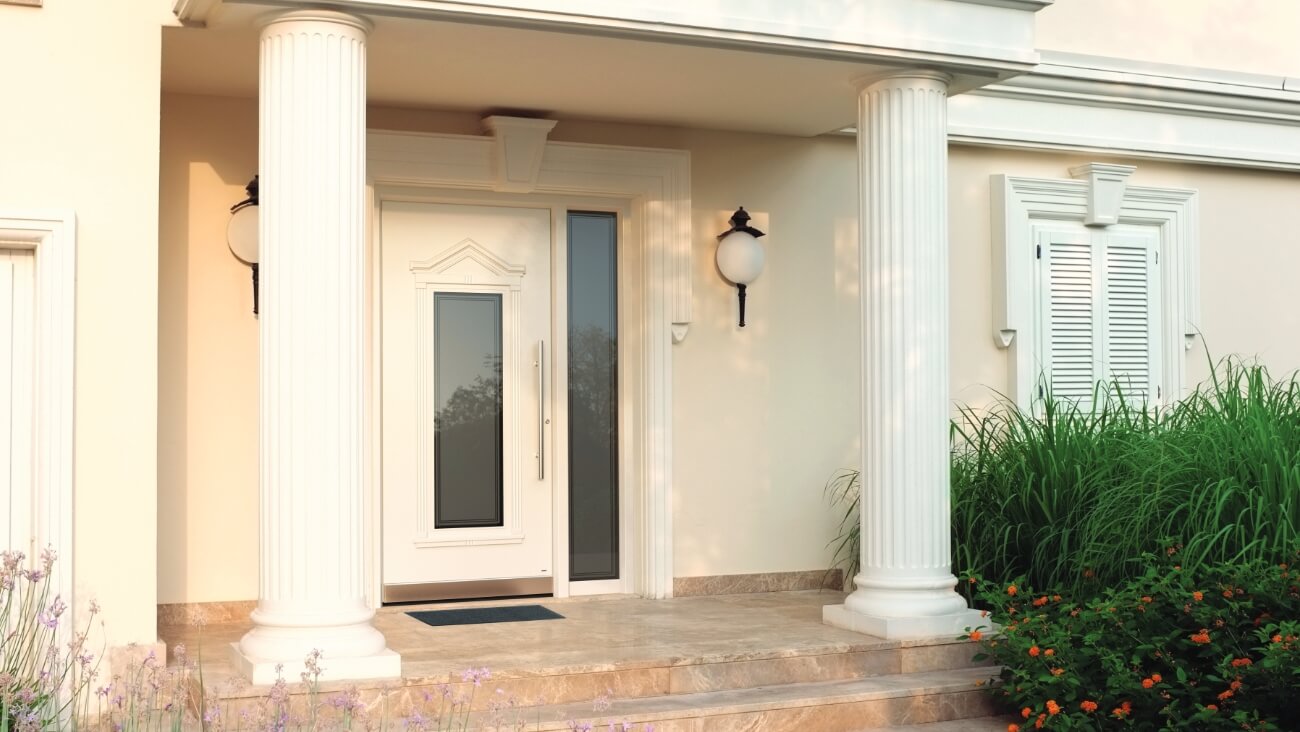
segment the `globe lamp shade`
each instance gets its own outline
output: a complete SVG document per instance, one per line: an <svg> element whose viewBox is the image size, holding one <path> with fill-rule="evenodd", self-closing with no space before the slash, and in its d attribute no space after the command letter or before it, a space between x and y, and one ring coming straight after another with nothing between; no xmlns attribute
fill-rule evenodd
<svg viewBox="0 0 1300 732"><path fill-rule="evenodd" d="M717 261L720 273L731 282L738 285L748 285L754 282L762 272L765 259L764 249L755 236L744 231L734 231L725 236L720 243L717 252Z"/></svg>
<svg viewBox="0 0 1300 732"><path fill-rule="evenodd" d="M228 245L235 256L246 264L257 264L259 260L258 235L259 221L259 207L255 205L247 205L235 211L229 220L227 234Z"/></svg>

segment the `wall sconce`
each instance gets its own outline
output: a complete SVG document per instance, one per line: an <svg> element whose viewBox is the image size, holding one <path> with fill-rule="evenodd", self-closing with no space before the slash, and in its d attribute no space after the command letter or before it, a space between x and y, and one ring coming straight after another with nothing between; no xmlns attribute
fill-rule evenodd
<svg viewBox="0 0 1300 732"><path fill-rule="evenodd" d="M252 274L254 306L253 313L258 315L259 291L259 224L258 201L258 178L256 174L246 187L247 198L231 207L232 216L228 224L227 237L229 248L238 259L251 266Z"/></svg>
<svg viewBox="0 0 1300 732"><path fill-rule="evenodd" d="M756 240L766 234L748 225L751 217L741 206L732 216L729 221L731 228L718 236L719 242L716 257L718 267L722 275L737 286L739 303L739 327L745 327L745 310L747 286L755 280L763 270L765 255L762 245Z"/></svg>

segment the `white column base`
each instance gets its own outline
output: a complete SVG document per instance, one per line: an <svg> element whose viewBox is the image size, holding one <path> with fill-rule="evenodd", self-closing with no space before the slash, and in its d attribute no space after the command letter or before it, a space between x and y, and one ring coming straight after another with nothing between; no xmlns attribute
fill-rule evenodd
<svg viewBox="0 0 1300 732"><path fill-rule="evenodd" d="M322 672L319 677L320 681L389 679L401 677L401 656L387 647L383 650L373 655L331 659L323 656L318 662ZM305 659L290 662L247 656L241 649L239 643L231 643L231 658L238 672L256 686L270 686L281 677L291 684L300 682L302 673L306 670Z"/></svg>
<svg viewBox="0 0 1300 732"><path fill-rule="evenodd" d="M967 628L987 627L991 624L978 610L968 609L945 615L899 617L862 614L851 610L841 604L823 606L823 622L829 625L890 640L905 640L936 639L953 640L966 633Z"/></svg>

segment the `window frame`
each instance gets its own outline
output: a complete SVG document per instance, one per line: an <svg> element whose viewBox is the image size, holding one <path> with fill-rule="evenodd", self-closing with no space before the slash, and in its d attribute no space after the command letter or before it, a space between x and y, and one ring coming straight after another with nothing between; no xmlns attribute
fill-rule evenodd
<svg viewBox="0 0 1300 732"><path fill-rule="evenodd" d="M1043 373L1038 292L1037 228L1055 223L1074 223L1102 233L1118 225L1153 229L1157 236L1160 255L1158 303L1153 303L1161 319L1159 352L1152 355L1159 363L1162 404L1185 396L1189 387L1185 374L1185 355L1199 333L1199 263L1198 192L1191 189L1132 186L1125 183L1133 167L1093 164L1071 169L1077 179L1045 179L998 174L991 176L994 272L994 340L998 347L1009 351L1008 397L1022 407L1030 407L1038 394L1037 386Z"/></svg>

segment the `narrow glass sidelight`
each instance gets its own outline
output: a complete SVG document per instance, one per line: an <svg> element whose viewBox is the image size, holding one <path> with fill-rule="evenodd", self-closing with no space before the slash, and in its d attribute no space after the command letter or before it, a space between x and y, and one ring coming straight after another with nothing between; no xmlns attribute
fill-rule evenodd
<svg viewBox="0 0 1300 732"><path fill-rule="evenodd" d="M503 485L502 295L487 293L438 292L434 294L434 386L435 412L434 460L435 528L495 527L503 525Z"/></svg>
<svg viewBox="0 0 1300 732"><path fill-rule="evenodd" d="M570 580L605 580L619 577L618 434L618 399L617 218L614 213L570 212L568 216L568 393L569 434Z"/></svg>

